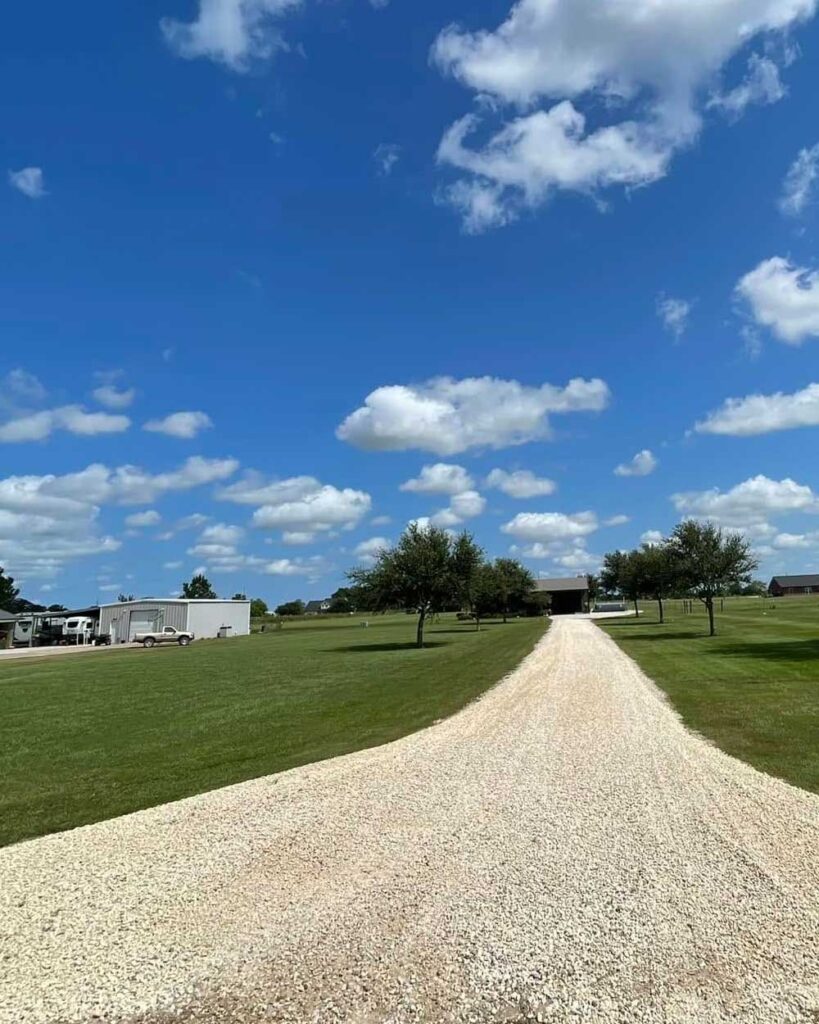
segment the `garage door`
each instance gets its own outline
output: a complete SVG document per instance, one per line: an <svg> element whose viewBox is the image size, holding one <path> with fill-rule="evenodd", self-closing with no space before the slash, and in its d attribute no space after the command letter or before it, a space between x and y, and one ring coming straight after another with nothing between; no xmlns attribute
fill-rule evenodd
<svg viewBox="0 0 819 1024"><path fill-rule="evenodd" d="M144 633L156 631L156 614L148 615L144 613L137 614L132 614L130 621L129 636L129 640L133 640L134 636L139 633Z"/></svg>

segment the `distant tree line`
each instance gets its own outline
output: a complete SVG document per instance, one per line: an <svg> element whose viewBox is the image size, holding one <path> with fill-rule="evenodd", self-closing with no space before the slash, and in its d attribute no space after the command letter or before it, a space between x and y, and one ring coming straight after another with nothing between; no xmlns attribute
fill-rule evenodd
<svg viewBox="0 0 819 1024"><path fill-rule="evenodd" d="M758 565L748 541L739 534L724 531L714 524L688 520L679 524L667 539L630 551L615 551L605 555L599 579L592 578L590 590L619 596L633 603L638 615L640 599L657 601L660 623L664 622L664 602L671 597L691 597L699 599L704 605L708 615L710 636L715 636L715 598L735 594L765 592L764 584L752 580L752 574Z"/></svg>

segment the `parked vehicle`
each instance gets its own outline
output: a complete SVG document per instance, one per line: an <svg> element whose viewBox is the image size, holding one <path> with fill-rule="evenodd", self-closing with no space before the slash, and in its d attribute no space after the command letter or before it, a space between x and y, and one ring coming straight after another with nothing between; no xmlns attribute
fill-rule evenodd
<svg viewBox="0 0 819 1024"><path fill-rule="evenodd" d="M73 644L86 644L92 642L97 625L97 620L93 618L84 616L78 616L66 620L63 629L63 635L68 643Z"/></svg>
<svg viewBox="0 0 819 1024"><path fill-rule="evenodd" d="M167 626L160 631L144 633L136 633L133 638L133 642L140 643L146 648L151 648L157 644L168 643L176 643L181 646L187 646L195 639L195 635L191 632L178 630L175 627Z"/></svg>

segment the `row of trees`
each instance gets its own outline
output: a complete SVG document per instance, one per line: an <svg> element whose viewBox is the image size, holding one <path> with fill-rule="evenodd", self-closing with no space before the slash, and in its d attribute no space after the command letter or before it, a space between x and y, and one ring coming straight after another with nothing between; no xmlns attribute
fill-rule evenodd
<svg viewBox="0 0 819 1024"><path fill-rule="evenodd" d="M693 596L702 601L708 614L710 636L715 635L715 599L743 587L752 588L751 577L758 564L752 553L749 542L739 534L725 532L714 524L688 520L679 524L668 538L656 544L645 544L639 549L628 552L618 551L606 554L598 585L606 594L618 594L632 602L639 613L639 599L657 600L660 622L664 622L664 602L668 597Z"/></svg>
<svg viewBox="0 0 819 1024"><path fill-rule="evenodd" d="M352 599L358 603L357 610L382 611L400 609L417 613L416 643L418 647L424 647L424 627L429 616L453 608L467 610L474 616L478 630L482 618L492 614L502 615L505 622L510 613L520 608L530 599L534 584L531 574L519 563L510 559L498 559L490 563L471 535L465 532L454 538L443 529L411 524L394 547L380 551L373 566L355 568L347 574L351 582Z"/></svg>

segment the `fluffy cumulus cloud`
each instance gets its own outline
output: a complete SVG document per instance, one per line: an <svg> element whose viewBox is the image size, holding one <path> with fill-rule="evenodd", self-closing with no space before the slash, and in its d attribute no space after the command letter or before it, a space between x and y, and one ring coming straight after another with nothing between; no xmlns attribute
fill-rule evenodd
<svg viewBox="0 0 819 1024"><path fill-rule="evenodd" d="M92 436L125 432L131 425L128 416L97 412L88 413L83 407L76 405L69 405L53 409L24 414L8 420L0 426L0 442L9 443L19 443L46 440L53 432L62 431L78 436Z"/></svg>
<svg viewBox="0 0 819 1024"><path fill-rule="evenodd" d="M252 523L256 528L282 530L290 543L308 543L318 535L339 529L351 529L370 513L371 497L366 492L324 484L309 475L282 480L268 481L258 473L249 473L243 479L219 492L220 499L256 507L252 517Z"/></svg>
<svg viewBox="0 0 819 1024"><path fill-rule="evenodd" d="M133 529L139 529L158 525L161 521L161 516L159 512L155 510L146 510L146 511L132 514L127 516L125 520L125 525Z"/></svg>
<svg viewBox="0 0 819 1024"><path fill-rule="evenodd" d="M438 463L433 465L425 465L417 478L410 479L401 485L400 490L408 492L434 494L443 494L454 495L474 488L474 481L465 468L458 465L443 463Z"/></svg>
<svg viewBox="0 0 819 1024"><path fill-rule="evenodd" d="M533 388L514 380L504 380L488 377L457 380L443 377L417 385L395 385L378 388L367 396L364 405L349 415L337 429L337 437L365 450L388 451L418 449L444 456L456 454L472 448L501 448L549 438L551 434L549 415L583 411L598 412L606 408L610 399L609 387L602 380L574 378L563 388L547 384Z"/></svg>
<svg viewBox="0 0 819 1024"><path fill-rule="evenodd" d="M661 531L655 530L648 530L641 535L640 540L642 544L652 545L657 545L662 543L664 539L664 536Z"/></svg>
<svg viewBox="0 0 819 1024"><path fill-rule="evenodd" d="M400 158L401 154L401 148L399 145L390 143L382 143L377 146L372 155L379 173L383 176L389 176Z"/></svg>
<svg viewBox="0 0 819 1024"><path fill-rule="evenodd" d="M121 389L112 384L104 384L97 388L93 392L93 396L98 403L110 409L120 410L127 408L133 403L135 396L135 391L133 388L127 389Z"/></svg>
<svg viewBox="0 0 819 1024"><path fill-rule="evenodd" d="M779 205L783 214L790 217L800 217L814 199L819 181L819 143L811 147L802 149L788 171L784 183Z"/></svg>
<svg viewBox="0 0 819 1024"><path fill-rule="evenodd" d="M57 574L67 562L90 555L115 551L121 546L118 539L100 532L98 524L101 506L147 504L172 491L183 491L230 476L238 468L235 460L210 460L191 458L176 470L155 475L132 465L112 469L96 463L79 472L64 475L12 476L0 480L0 563L13 570L33 576L45 576ZM154 509L128 519L132 528L154 525L160 517Z"/></svg>
<svg viewBox="0 0 819 1024"><path fill-rule="evenodd" d="M31 166L15 171L11 169L8 173L8 180L10 185L29 198L38 199L46 195L43 171L40 167Z"/></svg>
<svg viewBox="0 0 819 1024"><path fill-rule="evenodd" d="M740 280L736 289L737 295L747 303L754 321L759 325L770 329L774 336L785 343L798 346L810 338L819 337L819 272L795 266L783 257L774 257L762 262Z"/></svg>
<svg viewBox="0 0 819 1024"><path fill-rule="evenodd" d="M367 566L373 566L379 553L390 547L390 542L387 538L381 537L372 537L358 544L354 550L354 554L360 564Z"/></svg>
<svg viewBox="0 0 819 1024"><path fill-rule="evenodd" d="M143 429L149 432L159 433L179 439L193 439L204 430L209 429L213 426L210 416L200 411L185 411L174 413L160 419L151 420L145 423Z"/></svg>
<svg viewBox="0 0 819 1024"><path fill-rule="evenodd" d="M666 330L677 339L681 338L687 328L691 307L691 303L683 299L660 295L656 305L657 314Z"/></svg>
<svg viewBox="0 0 819 1024"><path fill-rule="evenodd" d="M711 520L729 529L741 531L756 539L771 538L776 532L768 520L786 515L802 513L814 514L819 512L819 499L809 486L800 484L789 478L778 481L759 475L743 482L726 491L715 488L709 490L677 493L671 499L678 512L686 516Z"/></svg>
<svg viewBox="0 0 819 1024"><path fill-rule="evenodd" d="M433 514L427 521L435 526L446 528L462 525L466 520L480 516L486 508L486 500L477 491L469 490L452 496L448 506Z"/></svg>
<svg viewBox="0 0 819 1024"><path fill-rule="evenodd" d="M784 95L773 42L815 14L816 0L564 0L516 0L505 20L494 30L469 31L453 25L443 31L433 46L432 57L437 66L474 92L482 110L460 119L443 135L438 160L463 173L445 193L445 198L461 211L467 230L478 231L510 222L524 209L538 206L560 189L592 194L615 184L631 188L652 183L665 175L675 152L695 141L701 129L707 90L734 54L764 37L763 52L751 51L743 79L712 90L710 104L736 116L752 102L770 103Z"/></svg>
<svg viewBox="0 0 819 1024"><path fill-rule="evenodd" d="M528 499L536 497L552 495L557 489L557 485L550 479L537 477L531 470L520 470L511 472L496 468L489 473L485 482L487 487L499 490L508 496L517 499Z"/></svg>
<svg viewBox="0 0 819 1024"><path fill-rule="evenodd" d="M813 383L803 389L791 394L779 392L769 395L756 394L740 398L730 398L718 409L696 424L695 430L700 433L735 436L754 436L783 430L815 426L819 426L819 384Z"/></svg>
<svg viewBox="0 0 819 1024"><path fill-rule="evenodd" d="M643 449L634 456L629 462L618 465L614 470L615 475L622 477L644 477L649 475L655 471L659 464L657 459L649 449Z"/></svg>
<svg viewBox="0 0 819 1024"><path fill-rule="evenodd" d="M576 540L587 537L598 530L599 524L597 517L593 512L585 511L579 513L569 514L555 512L545 513L520 513L501 527L502 532L524 542L538 543L543 545Z"/></svg>
<svg viewBox="0 0 819 1024"><path fill-rule="evenodd" d="M173 51L185 59L204 57L223 64L238 72L247 71L254 61L270 58L275 52L287 48L279 27L280 19L300 6L301 0L199 0L197 17L192 22L184 22L168 17L162 19L160 25L164 38Z"/></svg>

